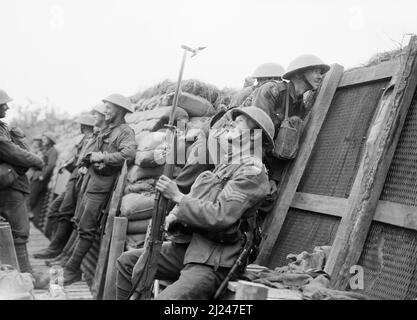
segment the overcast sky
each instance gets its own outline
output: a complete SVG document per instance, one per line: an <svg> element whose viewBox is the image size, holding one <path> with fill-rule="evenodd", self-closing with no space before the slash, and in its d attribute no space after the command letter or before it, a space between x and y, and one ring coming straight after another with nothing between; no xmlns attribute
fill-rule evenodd
<svg viewBox="0 0 417 320"><path fill-rule="evenodd" d="M27 97L40 101L47 97L62 110L73 114L90 108L108 94L116 92L128 95L168 78L176 80L182 53L179 45L208 46L199 55L188 61L183 78L197 78L218 86L241 87L245 77L251 74L258 64L273 61L286 66L297 55L308 53L316 54L329 64L338 63L348 68L365 62L375 53L393 49L408 42L407 33L417 33L417 4L415 0L376 1L296 0L212 0L208 1L188 0L149 0L145 1L135 0L1 0L0 39L1 43L0 66L0 88L5 90L14 98L16 103L23 103Z"/></svg>

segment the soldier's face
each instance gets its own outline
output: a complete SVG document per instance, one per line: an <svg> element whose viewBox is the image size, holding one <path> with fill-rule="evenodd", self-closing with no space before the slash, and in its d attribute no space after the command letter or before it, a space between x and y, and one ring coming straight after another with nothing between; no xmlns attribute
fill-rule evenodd
<svg viewBox="0 0 417 320"><path fill-rule="evenodd" d="M247 117L244 115L238 115L235 120L236 128L241 131L255 128L255 125L252 120Z"/></svg>
<svg viewBox="0 0 417 320"><path fill-rule="evenodd" d="M233 139L239 136L245 131L256 128L255 127L255 125L252 120L247 117L244 115L239 115L234 119L236 120L232 121L228 129L227 135L228 139Z"/></svg>
<svg viewBox="0 0 417 320"><path fill-rule="evenodd" d="M319 86L323 78L322 70L318 68L317 69L313 69L309 70L304 73L305 78L313 88L312 89L312 90L316 90Z"/></svg>
<svg viewBox="0 0 417 320"><path fill-rule="evenodd" d="M107 122L111 122L116 118L119 111L119 107L109 102L105 102L105 112L104 110L105 119Z"/></svg>
<svg viewBox="0 0 417 320"><path fill-rule="evenodd" d="M48 145L50 141L46 136L42 136L42 144L44 145Z"/></svg>
<svg viewBox="0 0 417 320"><path fill-rule="evenodd" d="M94 126L99 127L104 123L105 119L105 115L98 112L94 112L93 116L95 121L94 122Z"/></svg>
<svg viewBox="0 0 417 320"><path fill-rule="evenodd" d="M6 115L7 111L9 108L7 104L1 104L0 107L0 118L4 118Z"/></svg>

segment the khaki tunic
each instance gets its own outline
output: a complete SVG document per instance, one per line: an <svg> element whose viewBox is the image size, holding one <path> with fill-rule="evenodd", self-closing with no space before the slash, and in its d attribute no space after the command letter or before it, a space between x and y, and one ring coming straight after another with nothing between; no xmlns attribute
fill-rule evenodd
<svg viewBox="0 0 417 320"><path fill-rule="evenodd" d="M192 187L190 193L184 196L182 200L175 209L178 220L195 230L192 236L184 258L184 264L191 263L198 263L218 267L231 267L238 257L244 243L243 239L233 244L225 244L214 242L206 237L203 233L232 233L238 229L241 219L253 214L254 207L265 198L269 189L268 176L262 162L250 159L241 164L218 165L213 172L206 171L199 175ZM205 231L200 233L199 229Z"/></svg>

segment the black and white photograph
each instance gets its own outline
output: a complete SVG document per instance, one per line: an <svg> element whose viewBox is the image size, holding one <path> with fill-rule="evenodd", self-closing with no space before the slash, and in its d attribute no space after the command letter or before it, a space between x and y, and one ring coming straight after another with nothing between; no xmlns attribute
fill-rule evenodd
<svg viewBox="0 0 417 320"><path fill-rule="evenodd" d="M263 319L280 316L276 311L288 301L337 300L417 300L417 2L412 0L255 0L72 0L1 0L0 9L0 318L2 306L17 300L38 300L47 305L69 301L119 300L156 319Z"/></svg>

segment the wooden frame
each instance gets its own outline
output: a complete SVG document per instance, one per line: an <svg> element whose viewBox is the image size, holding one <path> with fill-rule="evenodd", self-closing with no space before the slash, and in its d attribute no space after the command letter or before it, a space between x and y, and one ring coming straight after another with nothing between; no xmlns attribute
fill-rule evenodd
<svg viewBox="0 0 417 320"><path fill-rule="evenodd" d="M388 201L379 200L375 211L375 215L373 221L384 223L399 227L417 231L417 206L413 206L405 205ZM344 198L333 197L297 192L290 207L338 217L342 218L345 210L346 210L348 203L348 199Z"/></svg>
<svg viewBox="0 0 417 320"><path fill-rule="evenodd" d="M390 78L395 74L398 69L399 65L399 59L394 59L396 60L386 62L373 66L368 67L349 70L344 73L342 78L339 84L339 88L353 85L360 84L373 81L378 81L383 79Z"/></svg>
<svg viewBox="0 0 417 320"><path fill-rule="evenodd" d="M291 207L342 217L325 271L331 275L333 288L344 290L349 269L359 260L369 229L370 225L373 220L415 230L417 226L417 208L386 201L379 201L380 194L400 135L403 124L417 84L417 39L414 35L410 41L407 52L392 61L379 64L374 66L346 71L335 84L339 88L392 78L381 97L370 127L368 131L367 140L361 155L361 160L351 192L350 197L346 199L299 193L296 191L322 124L315 128L316 123L310 122L305 139L311 145L307 148L304 142L300 145L300 154L288 168L281 183L277 201L266 223L266 236L262 241L257 263L263 265L268 265L272 251L289 209ZM318 95L314 106L326 103L326 113L336 90L330 95ZM326 83L321 90L330 84Z"/></svg>
<svg viewBox="0 0 417 320"><path fill-rule="evenodd" d="M417 36L413 36L410 41L397 73L391 80L382 97L368 135L360 165L341 221L324 271L330 274L332 288L344 290L348 282L350 268L358 262L371 224L373 220L380 196L401 132L410 105L417 85Z"/></svg>

